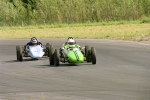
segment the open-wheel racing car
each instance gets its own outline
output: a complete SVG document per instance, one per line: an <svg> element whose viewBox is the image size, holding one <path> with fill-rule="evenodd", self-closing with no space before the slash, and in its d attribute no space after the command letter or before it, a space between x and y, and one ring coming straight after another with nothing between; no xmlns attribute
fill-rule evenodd
<svg viewBox="0 0 150 100"><path fill-rule="evenodd" d="M61 50L63 51L56 49L55 49L52 47L50 51L49 61L50 65L52 65L59 66L61 61L63 63L67 62L73 64L77 64L82 63L86 61L88 62L92 62L92 64L96 64L96 51L94 47L91 47L90 49L89 45L85 45L87 46L80 48L82 49L76 48L70 48L66 50ZM61 54L62 52L62 56L60 56Z"/></svg>
<svg viewBox="0 0 150 100"><path fill-rule="evenodd" d="M28 50L25 49L25 47L17 46L16 47L16 52L17 60L19 61L23 61L23 57L31 57L32 59L36 59L40 58L44 56L48 56L49 58L50 53L50 51L51 47L53 46L48 43L46 43L46 45L41 47L41 45L37 45L31 46L28 47Z"/></svg>

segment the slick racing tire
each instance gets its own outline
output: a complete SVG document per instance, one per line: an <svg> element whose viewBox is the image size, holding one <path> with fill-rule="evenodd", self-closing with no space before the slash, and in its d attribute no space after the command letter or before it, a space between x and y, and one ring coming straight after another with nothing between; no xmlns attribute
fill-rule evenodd
<svg viewBox="0 0 150 100"><path fill-rule="evenodd" d="M55 51L54 62L55 66L59 66L60 57L59 56L59 52L56 48Z"/></svg>
<svg viewBox="0 0 150 100"><path fill-rule="evenodd" d="M23 59L22 54L22 50L20 46L16 46L16 51L17 59L18 61L22 61Z"/></svg>
<svg viewBox="0 0 150 100"><path fill-rule="evenodd" d="M87 54L90 49L89 50L89 45L86 45L85 48L85 58Z"/></svg>
<svg viewBox="0 0 150 100"><path fill-rule="evenodd" d="M46 43L46 56L50 57L50 51L53 46L53 45L48 44L50 43Z"/></svg>
<svg viewBox="0 0 150 100"><path fill-rule="evenodd" d="M91 62L90 49L89 45L86 45L85 48L85 54L86 60L87 62Z"/></svg>
<svg viewBox="0 0 150 100"><path fill-rule="evenodd" d="M52 47L54 46L50 45L46 47L47 52L47 56L50 57L51 55L51 48L54 48Z"/></svg>
<svg viewBox="0 0 150 100"><path fill-rule="evenodd" d="M54 48L51 48L50 53L49 59L50 65L54 65Z"/></svg>
<svg viewBox="0 0 150 100"><path fill-rule="evenodd" d="M46 47L49 46L51 45L48 43L46 43Z"/></svg>
<svg viewBox="0 0 150 100"><path fill-rule="evenodd" d="M94 47L91 47L91 52L92 64L96 64L96 51Z"/></svg>

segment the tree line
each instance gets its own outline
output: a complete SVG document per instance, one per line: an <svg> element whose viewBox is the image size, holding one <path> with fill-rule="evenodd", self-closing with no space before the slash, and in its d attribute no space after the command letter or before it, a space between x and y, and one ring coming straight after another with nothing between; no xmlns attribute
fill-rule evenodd
<svg viewBox="0 0 150 100"><path fill-rule="evenodd" d="M136 20L140 19L144 17L149 17L150 15L150 0L0 0L0 24L1 26L6 25L11 25L9 26L18 25L27 25L48 24L52 24L57 23L55 24L65 23L69 24L70 23L76 23L97 22L108 21L129 20Z"/></svg>

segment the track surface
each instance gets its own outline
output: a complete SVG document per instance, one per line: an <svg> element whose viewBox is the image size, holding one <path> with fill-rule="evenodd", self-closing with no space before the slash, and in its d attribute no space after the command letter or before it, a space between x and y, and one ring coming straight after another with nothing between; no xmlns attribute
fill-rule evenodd
<svg viewBox="0 0 150 100"><path fill-rule="evenodd" d="M150 44L123 41L105 40L83 39L79 39L75 41L82 46L89 44L90 46L94 46L96 48L97 56L97 64L93 65L90 63L84 63L80 65L61 64L60 67L49 66L49 61L47 57L37 60L33 60L30 58L23 58L26 59L22 62L16 61L16 45L24 45L29 41L24 39L25 40L0 40L0 100L149 100L150 98ZM44 44L49 43L53 44L54 48L59 48L67 39L39 39Z"/></svg>

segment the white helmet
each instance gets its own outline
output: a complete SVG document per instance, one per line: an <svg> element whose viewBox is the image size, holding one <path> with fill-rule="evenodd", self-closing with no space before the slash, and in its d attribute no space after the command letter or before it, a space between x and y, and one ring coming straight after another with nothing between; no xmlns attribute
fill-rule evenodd
<svg viewBox="0 0 150 100"><path fill-rule="evenodd" d="M31 38L31 41L29 41L33 44L31 45L37 45L38 43L37 39L35 38Z"/></svg>
<svg viewBox="0 0 150 100"><path fill-rule="evenodd" d="M69 47L72 47L70 48L74 47L76 42L75 41L73 38L69 38L71 39L68 39L67 44L68 42Z"/></svg>

